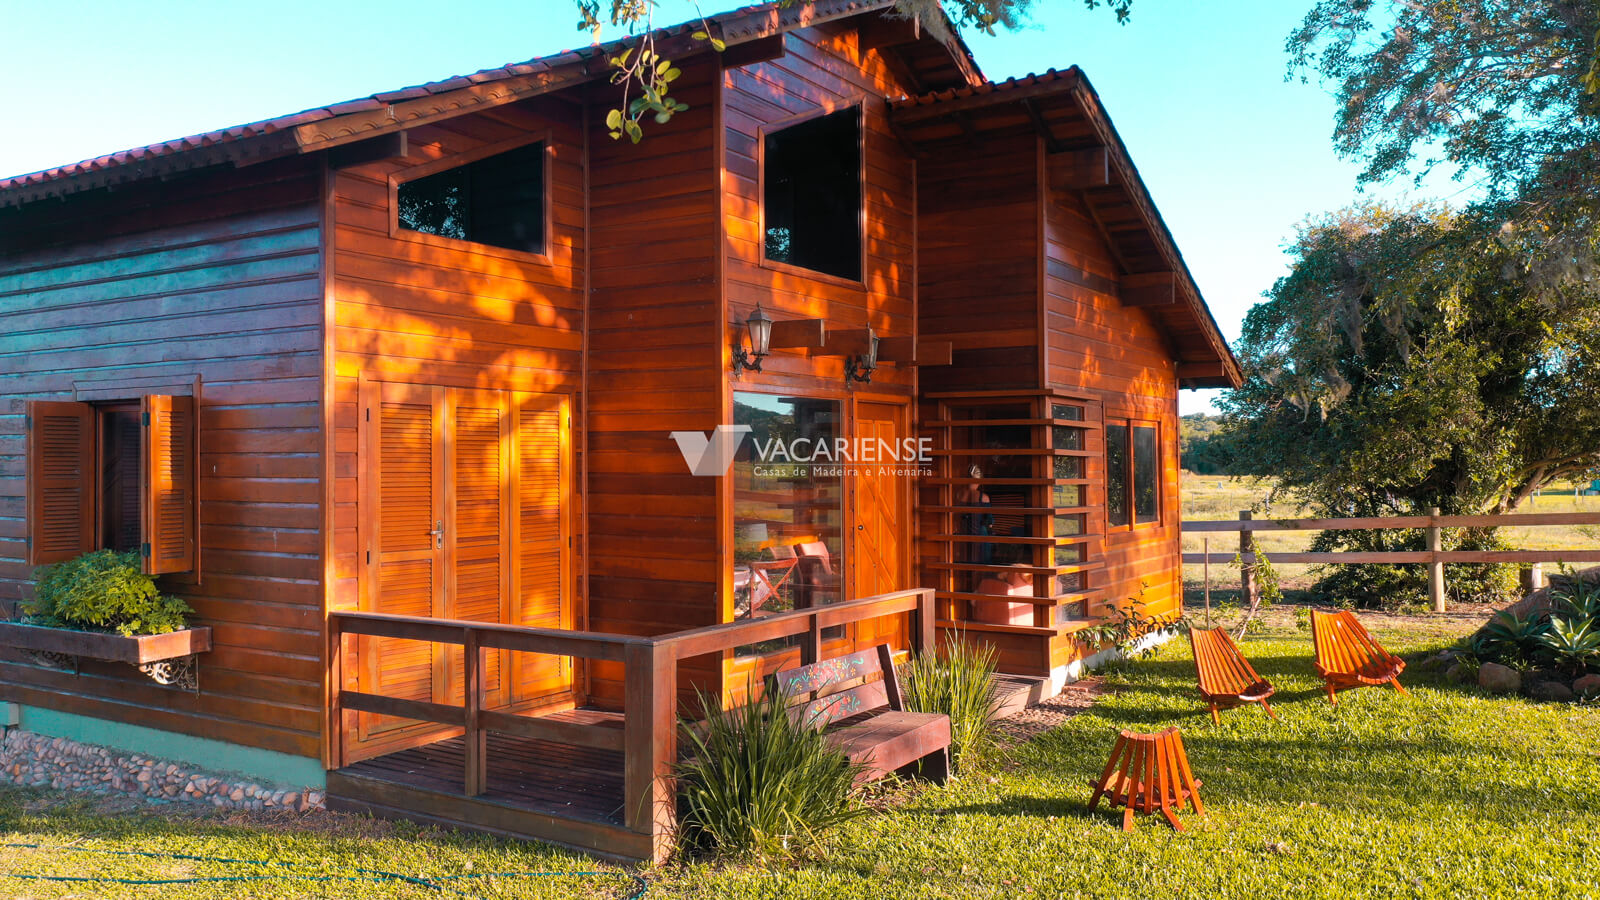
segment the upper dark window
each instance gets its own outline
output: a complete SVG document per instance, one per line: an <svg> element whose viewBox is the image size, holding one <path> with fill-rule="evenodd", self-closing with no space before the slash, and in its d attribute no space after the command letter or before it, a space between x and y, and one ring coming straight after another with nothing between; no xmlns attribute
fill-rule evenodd
<svg viewBox="0 0 1600 900"><path fill-rule="evenodd" d="M765 258L852 280L861 279L862 234L861 135L859 106L814 118L764 136L764 178Z"/></svg>
<svg viewBox="0 0 1600 900"><path fill-rule="evenodd" d="M398 185L398 226L408 230L540 254L545 248L545 143L537 142Z"/></svg>

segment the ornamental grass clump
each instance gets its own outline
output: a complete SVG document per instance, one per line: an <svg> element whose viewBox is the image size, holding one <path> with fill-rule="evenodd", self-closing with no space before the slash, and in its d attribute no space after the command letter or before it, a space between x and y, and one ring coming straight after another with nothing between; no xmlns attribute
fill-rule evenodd
<svg viewBox="0 0 1600 900"><path fill-rule="evenodd" d="M151 577L142 572L139 554L100 550L41 569L34 600L23 608L30 623L52 627L111 632L126 636L161 634L186 628L186 617L193 612L182 599L161 594Z"/></svg>
<svg viewBox="0 0 1600 900"><path fill-rule="evenodd" d="M677 767L680 802L681 849L699 855L780 857L819 847L822 832L868 811L853 801L855 779L861 768L825 741L819 729L790 719L782 693L768 690L762 697L736 709L724 709L716 695L699 695L704 721L682 723L688 758Z"/></svg>
<svg viewBox="0 0 1600 900"><path fill-rule="evenodd" d="M901 670L906 705L911 711L944 714L950 717L952 737L950 752L952 768L958 771L979 767L994 745L995 695L993 681L995 670L994 651L991 646L970 643L963 638L945 643L936 653L917 653Z"/></svg>

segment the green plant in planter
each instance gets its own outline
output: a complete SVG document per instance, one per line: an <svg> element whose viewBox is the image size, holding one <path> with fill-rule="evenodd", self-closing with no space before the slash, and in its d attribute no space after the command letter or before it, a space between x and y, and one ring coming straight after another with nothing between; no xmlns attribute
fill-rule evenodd
<svg viewBox="0 0 1600 900"><path fill-rule="evenodd" d="M101 550L40 569L34 600L23 608L31 624L82 630L115 632L124 636L158 634L184 629L192 608L179 598L161 595L151 577L142 572L138 554Z"/></svg>
<svg viewBox="0 0 1600 900"><path fill-rule="evenodd" d="M1581 621L1552 617L1549 631L1542 636L1541 642L1546 650L1554 659L1557 668L1567 675L1576 676L1583 674L1590 666L1600 666L1600 628L1591 620Z"/></svg>

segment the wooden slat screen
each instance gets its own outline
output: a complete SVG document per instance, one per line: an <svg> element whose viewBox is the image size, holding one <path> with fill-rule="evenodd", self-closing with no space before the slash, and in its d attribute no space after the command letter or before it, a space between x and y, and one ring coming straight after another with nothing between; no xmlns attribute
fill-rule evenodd
<svg viewBox="0 0 1600 900"><path fill-rule="evenodd" d="M196 548L195 461L194 457L196 420L194 398L186 396L148 395L143 398L144 429L143 466L144 571L149 575L192 571L194 567Z"/></svg>
<svg viewBox="0 0 1600 900"><path fill-rule="evenodd" d="M517 608L515 624L538 627L571 628L570 610L563 600L567 593L568 576L566 502L568 428L565 398L558 395L519 395L517 405L516 445L517 453ZM519 654L515 691L516 699L533 699L569 688L572 666L567 658Z"/></svg>
<svg viewBox="0 0 1600 900"><path fill-rule="evenodd" d="M95 432L94 409L88 404L75 402L35 401L28 406L29 426L27 434L27 533L30 538L28 560L31 565L44 565L68 560L94 549L94 442Z"/></svg>

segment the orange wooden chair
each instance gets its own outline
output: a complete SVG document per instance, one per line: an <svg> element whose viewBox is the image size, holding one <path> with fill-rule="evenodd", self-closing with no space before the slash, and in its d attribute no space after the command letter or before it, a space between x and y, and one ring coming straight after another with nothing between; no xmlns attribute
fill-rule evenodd
<svg viewBox="0 0 1600 900"><path fill-rule="evenodd" d="M1205 815L1198 793L1201 782L1194 779L1186 756L1179 729L1170 727L1157 734L1140 734L1125 730L1121 732L1099 780L1089 784L1095 791L1089 807L1093 811L1103 795L1112 807L1124 807L1122 830L1132 831L1135 812L1146 814L1161 813L1177 832L1186 830L1175 813L1188 802L1197 815Z"/></svg>
<svg viewBox="0 0 1600 900"><path fill-rule="evenodd" d="M1402 694L1406 693L1397 676L1406 669L1404 661L1388 652L1376 642L1351 612L1311 610L1311 620L1315 651L1315 668L1324 681L1330 703L1337 705L1336 691L1365 686L1377 686L1388 683Z"/></svg>
<svg viewBox="0 0 1600 900"><path fill-rule="evenodd" d="M1225 630L1193 628L1189 634L1197 674L1198 690L1209 705L1214 723L1220 724L1219 708L1232 708L1249 702L1259 702L1271 718L1277 718L1266 699L1275 693L1274 687L1254 671Z"/></svg>

